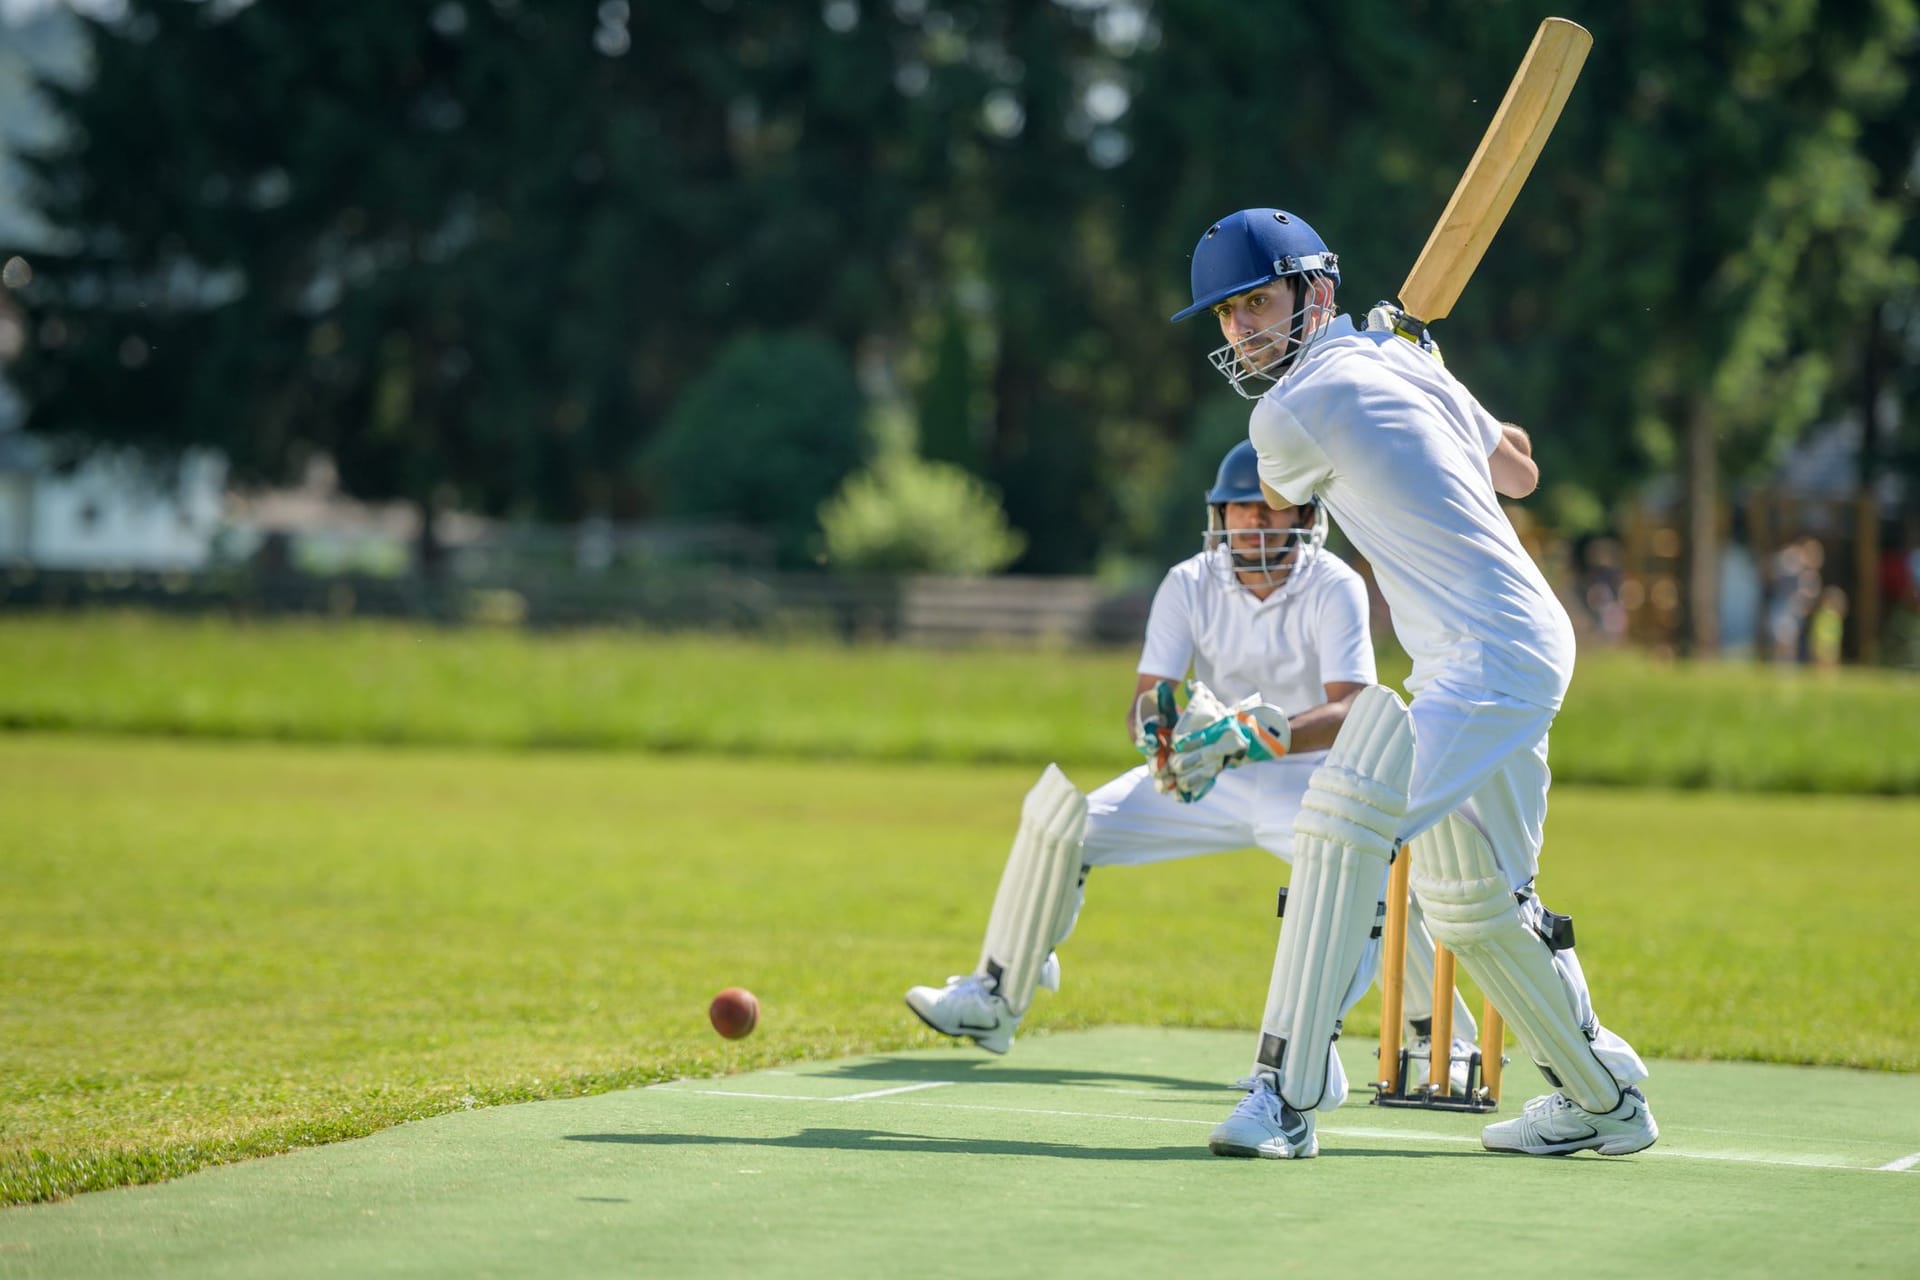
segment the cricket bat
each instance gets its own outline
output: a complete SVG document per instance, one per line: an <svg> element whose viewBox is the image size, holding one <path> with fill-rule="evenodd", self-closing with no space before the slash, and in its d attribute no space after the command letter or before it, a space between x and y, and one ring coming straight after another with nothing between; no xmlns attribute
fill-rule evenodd
<svg viewBox="0 0 1920 1280"><path fill-rule="evenodd" d="M1511 207L1557 121L1591 47L1592 35L1578 24L1558 17L1543 20L1495 115L1442 214L1400 290L1398 300L1405 313L1395 330L1417 341L1428 323L1448 316Z"/></svg>

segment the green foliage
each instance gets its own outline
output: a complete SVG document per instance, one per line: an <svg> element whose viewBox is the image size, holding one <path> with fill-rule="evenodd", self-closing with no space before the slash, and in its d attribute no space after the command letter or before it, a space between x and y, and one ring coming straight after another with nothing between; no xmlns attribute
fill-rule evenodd
<svg viewBox="0 0 1920 1280"><path fill-rule="evenodd" d="M1247 438L1251 405L1236 396L1222 395L1209 398L1203 405L1168 477L1160 502L1159 535L1156 543L1157 559L1169 563L1190 556L1199 549L1201 533L1207 528L1205 494L1212 486L1223 458L1236 445Z"/></svg>
<svg viewBox="0 0 1920 1280"><path fill-rule="evenodd" d="M878 573L924 573L975 576L997 572L1021 554L1025 538L1007 527L1006 517L991 489L961 468L904 454L883 458L867 470L851 476L838 494L820 509L820 522L825 536L828 562L842 571Z"/></svg>
<svg viewBox="0 0 1920 1280"><path fill-rule="evenodd" d="M94 73L84 86L52 94L72 128L61 148L36 160L41 204L66 235L62 251L42 258L29 299L43 339L21 363L34 429L167 451L194 443L220 447L243 481L292 479L313 452L330 454L345 488L356 496L555 515L576 513L626 454L629 411L611 392L623 352L608 336L625 330L604 305L634 282L618 263L594 258L613 213L574 178L593 123L561 93L536 102L510 87L591 83L589 32L486 6L466 6L457 30L414 10L352 0L329 7L325 23L285 8L135 0L113 21L88 21Z"/></svg>
<svg viewBox="0 0 1920 1280"><path fill-rule="evenodd" d="M918 354L925 453L992 480L1036 570L1085 570L1103 550L1141 551L1142 439L1185 444L1218 379L1204 366L1205 322L1170 328L1196 234L1228 209L1277 202L1307 215L1342 255L1349 310L1393 292L1469 156L1540 15L1514 4L1420 4L1382 23L1374 6L1307 5L1287 23L1251 23L1232 0L1018 4L835 6L666 4L564 12L522 5L413 6L338 0L319 24L296 6L128 0L123 18L88 24L97 76L51 96L72 125L66 145L34 162L44 213L70 234L24 293L33 340L16 370L37 430L169 448L208 443L228 451L243 478L286 478L315 450L334 454L349 492L520 515L648 514L631 462L742 328L774 323L904 370ZM1570 486L1552 512L1587 521L1674 458L1681 424L1711 436L1729 473L1766 467L1784 441L1835 406L1913 382L1908 350L1920 291L1911 122L1920 103L1920 21L1913 2L1725 6L1708 0L1634 0L1577 11L1597 43L1560 126L1443 336L1452 364L1496 413L1532 426L1548 485ZM1286 122L1254 145L1220 145L1282 97Z"/></svg>
<svg viewBox="0 0 1920 1280"><path fill-rule="evenodd" d="M980 468L978 385L965 320L957 308L950 307L942 314L937 344L933 347L931 368L918 394L919 454L931 462L950 463L976 473Z"/></svg>
<svg viewBox="0 0 1920 1280"><path fill-rule="evenodd" d="M812 335L745 335L734 340L677 401L648 459L656 483L658 510L669 516L726 518L774 533L786 564L804 564L814 560L815 517L820 505L863 461L868 450L863 400L843 352L825 339Z"/></svg>
<svg viewBox="0 0 1920 1280"><path fill-rule="evenodd" d="M1057 759L1115 772L1137 760L1122 729L1137 656L1131 649L1071 654L991 650L932 651L720 636L659 636L623 631L546 635L388 625L232 624L102 616L86 620L16 617L0 620L0 727L292 741L667 750L813 758L1042 764ZM1920 795L1920 676L1887 671L1778 669L1741 664L1690 665L1611 654L1583 658L1552 736L1556 782L1759 791ZM757 712L745 719L712 715L715 688ZM1406 676L1404 659L1383 658L1381 678L1395 684Z"/></svg>
<svg viewBox="0 0 1920 1280"><path fill-rule="evenodd" d="M50 93L71 127L65 144L36 161L39 203L68 239L35 261L30 348L16 371L31 406L30 429L167 450L198 442L223 448L242 479L289 479L313 451L333 455L346 491L518 515L645 514L629 466L683 390L741 328L742 312L823 333L844 350L892 313L882 245L927 177L900 142L913 120L877 62L891 61L892 21L879 17L842 36L785 5L602 7L563 12L518 5L397 6L371 0L330 3L324 21L286 6L131 0L117 18L86 23L96 75L83 86Z"/></svg>
<svg viewBox="0 0 1920 1280"><path fill-rule="evenodd" d="M900 989L950 972L972 956L1030 770L564 754L538 756L29 737L0 738L9 802L0 809L7 1000L0 1002L0 1203L50 1198L362 1134L434 1113L939 1042L899 1006ZM1899 952L1920 887L1920 802L1595 793L1557 786L1544 883L1554 905L1580 918L1582 955L1608 1009L1643 1053L1920 1069L1920 970L1884 962ZM1269 904L1275 864L1249 853L1102 872L1072 945L1070 995L1040 1002L1021 1034L1113 1023L1243 1029L1257 1012L1272 956L1272 911L1247 910L1251 889ZM705 1002L723 981L755 988L770 1013L752 1039L725 1045L705 1026ZM1874 891L1836 902L1825 849L1844 830L1849 871ZM1351 1035L1373 1034L1378 1004L1369 996L1346 1022Z"/></svg>

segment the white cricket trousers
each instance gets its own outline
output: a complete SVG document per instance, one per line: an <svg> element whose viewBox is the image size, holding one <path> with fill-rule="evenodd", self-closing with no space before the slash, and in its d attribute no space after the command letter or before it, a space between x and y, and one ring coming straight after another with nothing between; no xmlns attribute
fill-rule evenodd
<svg viewBox="0 0 1920 1280"><path fill-rule="evenodd" d="M1258 847L1290 863L1293 825L1312 772L1325 760L1324 750L1248 764L1223 772L1202 799L1190 804L1156 790L1145 764L1109 781L1091 794L1081 857L1085 867L1138 865ZM1432 941L1415 903L1405 969L1405 1018L1416 1023L1430 1017L1433 970ZM1351 995L1357 1000L1378 972L1381 943L1371 941ZM1468 1041L1477 1038L1477 1023L1463 998L1455 995L1455 1034ZM1055 944L1066 941L1078 919L1078 904Z"/></svg>
<svg viewBox="0 0 1920 1280"><path fill-rule="evenodd" d="M1409 807L1399 835L1403 843L1414 840L1456 809L1487 836L1512 889L1528 890L1538 871L1551 777L1548 765L1548 733L1555 711L1490 691L1441 679L1422 688L1409 705L1415 736L1415 759ZM1554 954L1555 964L1570 987L1583 1023L1597 1029L1591 1041L1597 1057L1623 1086L1646 1079L1646 1067L1627 1041L1599 1024L1580 962L1570 948Z"/></svg>

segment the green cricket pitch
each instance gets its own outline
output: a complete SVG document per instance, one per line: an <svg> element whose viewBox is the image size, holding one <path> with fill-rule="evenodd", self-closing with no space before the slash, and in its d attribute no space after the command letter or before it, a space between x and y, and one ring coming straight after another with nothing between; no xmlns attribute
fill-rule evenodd
<svg viewBox="0 0 1920 1280"><path fill-rule="evenodd" d="M1367 1107L1372 1042L1341 1042L1355 1096L1320 1121L1321 1158L1296 1164L1212 1158L1204 1140L1237 1098L1228 1083L1245 1069L1251 1033L1115 1028L1026 1037L1006 1059L949 1048L856 1057L606 1094L448 1114L346 1142L0 1214L0 1276L448 1275L849 1276L1356 1274L1529 1275L1913 1274L1920 1185L1920 1076L1759 1064L1656 1062L1647 1089L1663 1132L1655 1148L1630 1158L1493 1156L1478 1146L1479 1117ZM1501 1117L1543 1087L1529 1063L1509 1066Z"/></svg>

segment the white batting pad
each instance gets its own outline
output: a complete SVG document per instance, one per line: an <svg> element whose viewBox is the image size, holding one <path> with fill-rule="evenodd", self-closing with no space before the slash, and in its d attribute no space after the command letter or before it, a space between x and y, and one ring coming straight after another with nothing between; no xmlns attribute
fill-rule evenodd
<svg viewBox="0 0 1920 1280"><path fill-rule="evenodd" d="M1049 765L1023 801L1019 827L995 898L977 971L994 979L997 991L1015 1015L1023 1015L1030 1005L1045 962L1075 906L1081 846L1087 815L1087 800L1056 765Z"/></svg>
<svg viewBox="0 0 1920 1280"><path fill-rule="evenodd" d="M1433 937L1448 947L1513 1028L1519 1041L1549 1079L1590 1112L1608 1112L1620 1103L1620 1087L1596 1055L1588 1028L1596 1028L1583 990L1575 990L1544 940L1528 925L1484 834L1455 812L1412 845L1411 885L1425 910Z"/></svg>
<svg viewBox="0 0 1920 1280"><path fill-rule="evenodd" d="M1280 1096L1298 1111L1312 1110L1327 1102L1328 1049L1338 1032L1350 988L1366 954L1398 823L1405 811L1414 755L1411 719L1399 696L1377 684L1362 691L1356 698L1324 763L1313 773L1294 827L1293 870L1262 1030L1258 1062L1279 1074Z"/></svg>

